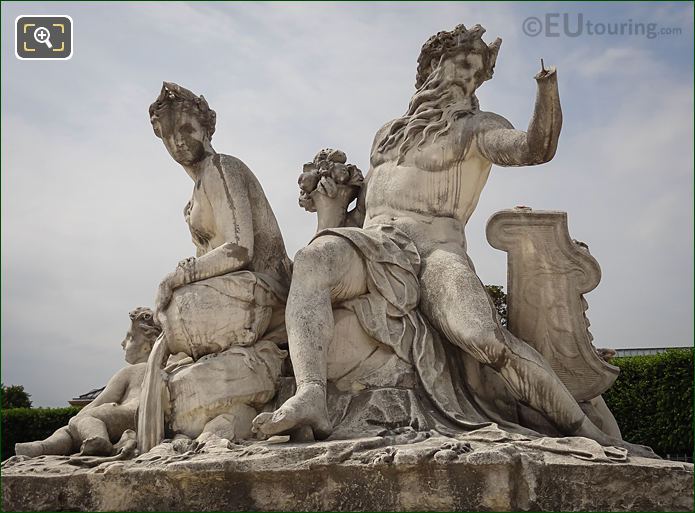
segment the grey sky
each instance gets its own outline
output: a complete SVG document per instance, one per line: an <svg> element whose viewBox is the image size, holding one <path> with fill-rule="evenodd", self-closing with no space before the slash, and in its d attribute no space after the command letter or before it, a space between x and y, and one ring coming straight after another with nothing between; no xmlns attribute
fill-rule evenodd
<svg viewBox="0 0 695 513"><path fill-rule="evenodd" d="M506 116L517 128L525 128L532 112L539 58L557 66L565 121L557 155L551 163L533 168L495 168L467 230L471 256L484 283L506 284L506 255L488 246L484 234L485 222L494 211L519 205L568 211L571 236L588 243L604 272L600 286L587 296L595 344L606 348L692 345L693 329L693 4L596 4L324 3L10 3L2 3L2 381L25 386L38 406L64 406L68 398L103 384L124 363L120 343L128 326L128 310L153 303L157 283L183 258L195 253L181 212L191 193L191 180L171 159L149 125L147 109L167 79L206 96L218 119L213 144L218 151L238 156L257 174L273 206L291 256L311 238L316 219L298 207L296 179L303 163L324 147L339 147L366 172L371 141L378 127L404 112L413 90L417 56L422 43L432 34L460 23L484 25L486 41L503 38L494 79L479 90L480 107ZM21 14L70 14L74 21L74 57L66 62L20 61L14 58L14 19ZM543 19L547 12L569 13L574 24L579 13L594 23L650 23L681 29L682 34L650 38L634 35L526 36L521 23L530 15Z"/></svg>

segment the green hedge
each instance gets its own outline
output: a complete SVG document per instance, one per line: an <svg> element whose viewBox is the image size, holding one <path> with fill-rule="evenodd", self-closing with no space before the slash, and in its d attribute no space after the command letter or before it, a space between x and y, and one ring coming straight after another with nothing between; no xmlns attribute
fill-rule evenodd
<svg viewBox="0 0 695 513"><path fill-rule="evenodd" d="M24 442L44 439L59 428L68 424L69 419L81 409L76 407L67 407L65 408L15 408L2 410L2 428L1 437L2 461L14 454L14 445L18 442Z"/></svg>
<svg viewBox="0 0 695 513"><path fill-rule="evenodd" d="M614 358L611 363L618 366L621 372L612 388L603 395L604 399L616 418L624 438L628 441L651 446L659 455L674 454L693 454L693 349L679 349L654 355Z"/></svg>

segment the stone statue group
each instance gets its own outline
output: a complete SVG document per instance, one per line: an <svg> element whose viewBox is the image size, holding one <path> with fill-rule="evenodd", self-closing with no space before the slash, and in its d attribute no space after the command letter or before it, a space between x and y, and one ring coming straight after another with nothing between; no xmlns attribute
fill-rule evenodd
<svg viewBox="0 0 695 513"><path fill-rule="evenodd" d="M129 365L114 375L101 395L47 440L17 444L17 455L69 454L116 459L146 452L165 439L194 438L208 432L233 441L253 441L286 434L292 442L379 436L403 430L457 433L497 424L501 429L534 437L588 437L605 446L623 447L632 455L654 456L650 449L623 441L615 420L601 398L618 373L595 353L585 324L583 294L597 285L600 270L584 245L568 238L563 213L540 214L521 208L495 215L487 229L494 246L517 253L510 267L510 325L504 327L466 252L465 227L477 204L493 164L501 166L528 166L549 162L556 152L562 121L556 69L540 66L534 112L526 131L517 130L503 116L480 110L475 91L492 77L501 39L485 44L482 26L459 27L429 37L419 55L414 93L404 114L376 131L366 176L338 149L324 149L304 166L299 178L300 205L318 216L318 229L312 240L290 261L272 209L257 178L240 159L215 152L211 144L217 116L204 98L168 81L148 111L155 134L195 183L184 213L197 254L182 261L161 281L153 310L141 307L130 313L131 327L123 344Z"/></svg>

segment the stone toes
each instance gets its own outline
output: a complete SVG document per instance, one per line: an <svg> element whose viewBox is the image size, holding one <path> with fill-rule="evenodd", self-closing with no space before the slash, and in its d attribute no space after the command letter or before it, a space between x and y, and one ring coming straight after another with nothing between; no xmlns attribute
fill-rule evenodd
<svg viewBox="0 0 695 513"><path fill-rule="evenodd" d="M107 456L111 454L113 448L107 440L97 437L90 437L83 442L80 453L85 456Z"/></svg>
<svg viewBox="0 0 695 513"><path fill-rule="evenodd" d="M271 419L273 414L269 413L261 413L254 418L252 422L252 432L256 433L260 430L262 430L263 426Z"/></svg>

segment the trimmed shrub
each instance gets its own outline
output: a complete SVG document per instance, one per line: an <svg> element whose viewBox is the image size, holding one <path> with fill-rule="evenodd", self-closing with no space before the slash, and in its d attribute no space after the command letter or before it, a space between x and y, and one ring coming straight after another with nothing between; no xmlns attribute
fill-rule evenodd
<svg viewBox="0 0 695 513"><path fill-rule="evenodd" d="M14 454L14 443L40 440L45 439L59 428L67 425L70 418L74 416L81 409L76 407L67 407L65 408L15 408L2 410L2 428L1 437L2 461Z"/></svg>
<svg viewBox="0 0 695 513"><path fill-rule="evenodd" d="M649 446L659 455L674 454L693 455L693 349L680 349L652 355L615 358L610 362L620 368L620 373L614 385L603 396L619 424L624 440Z"/></svg>

